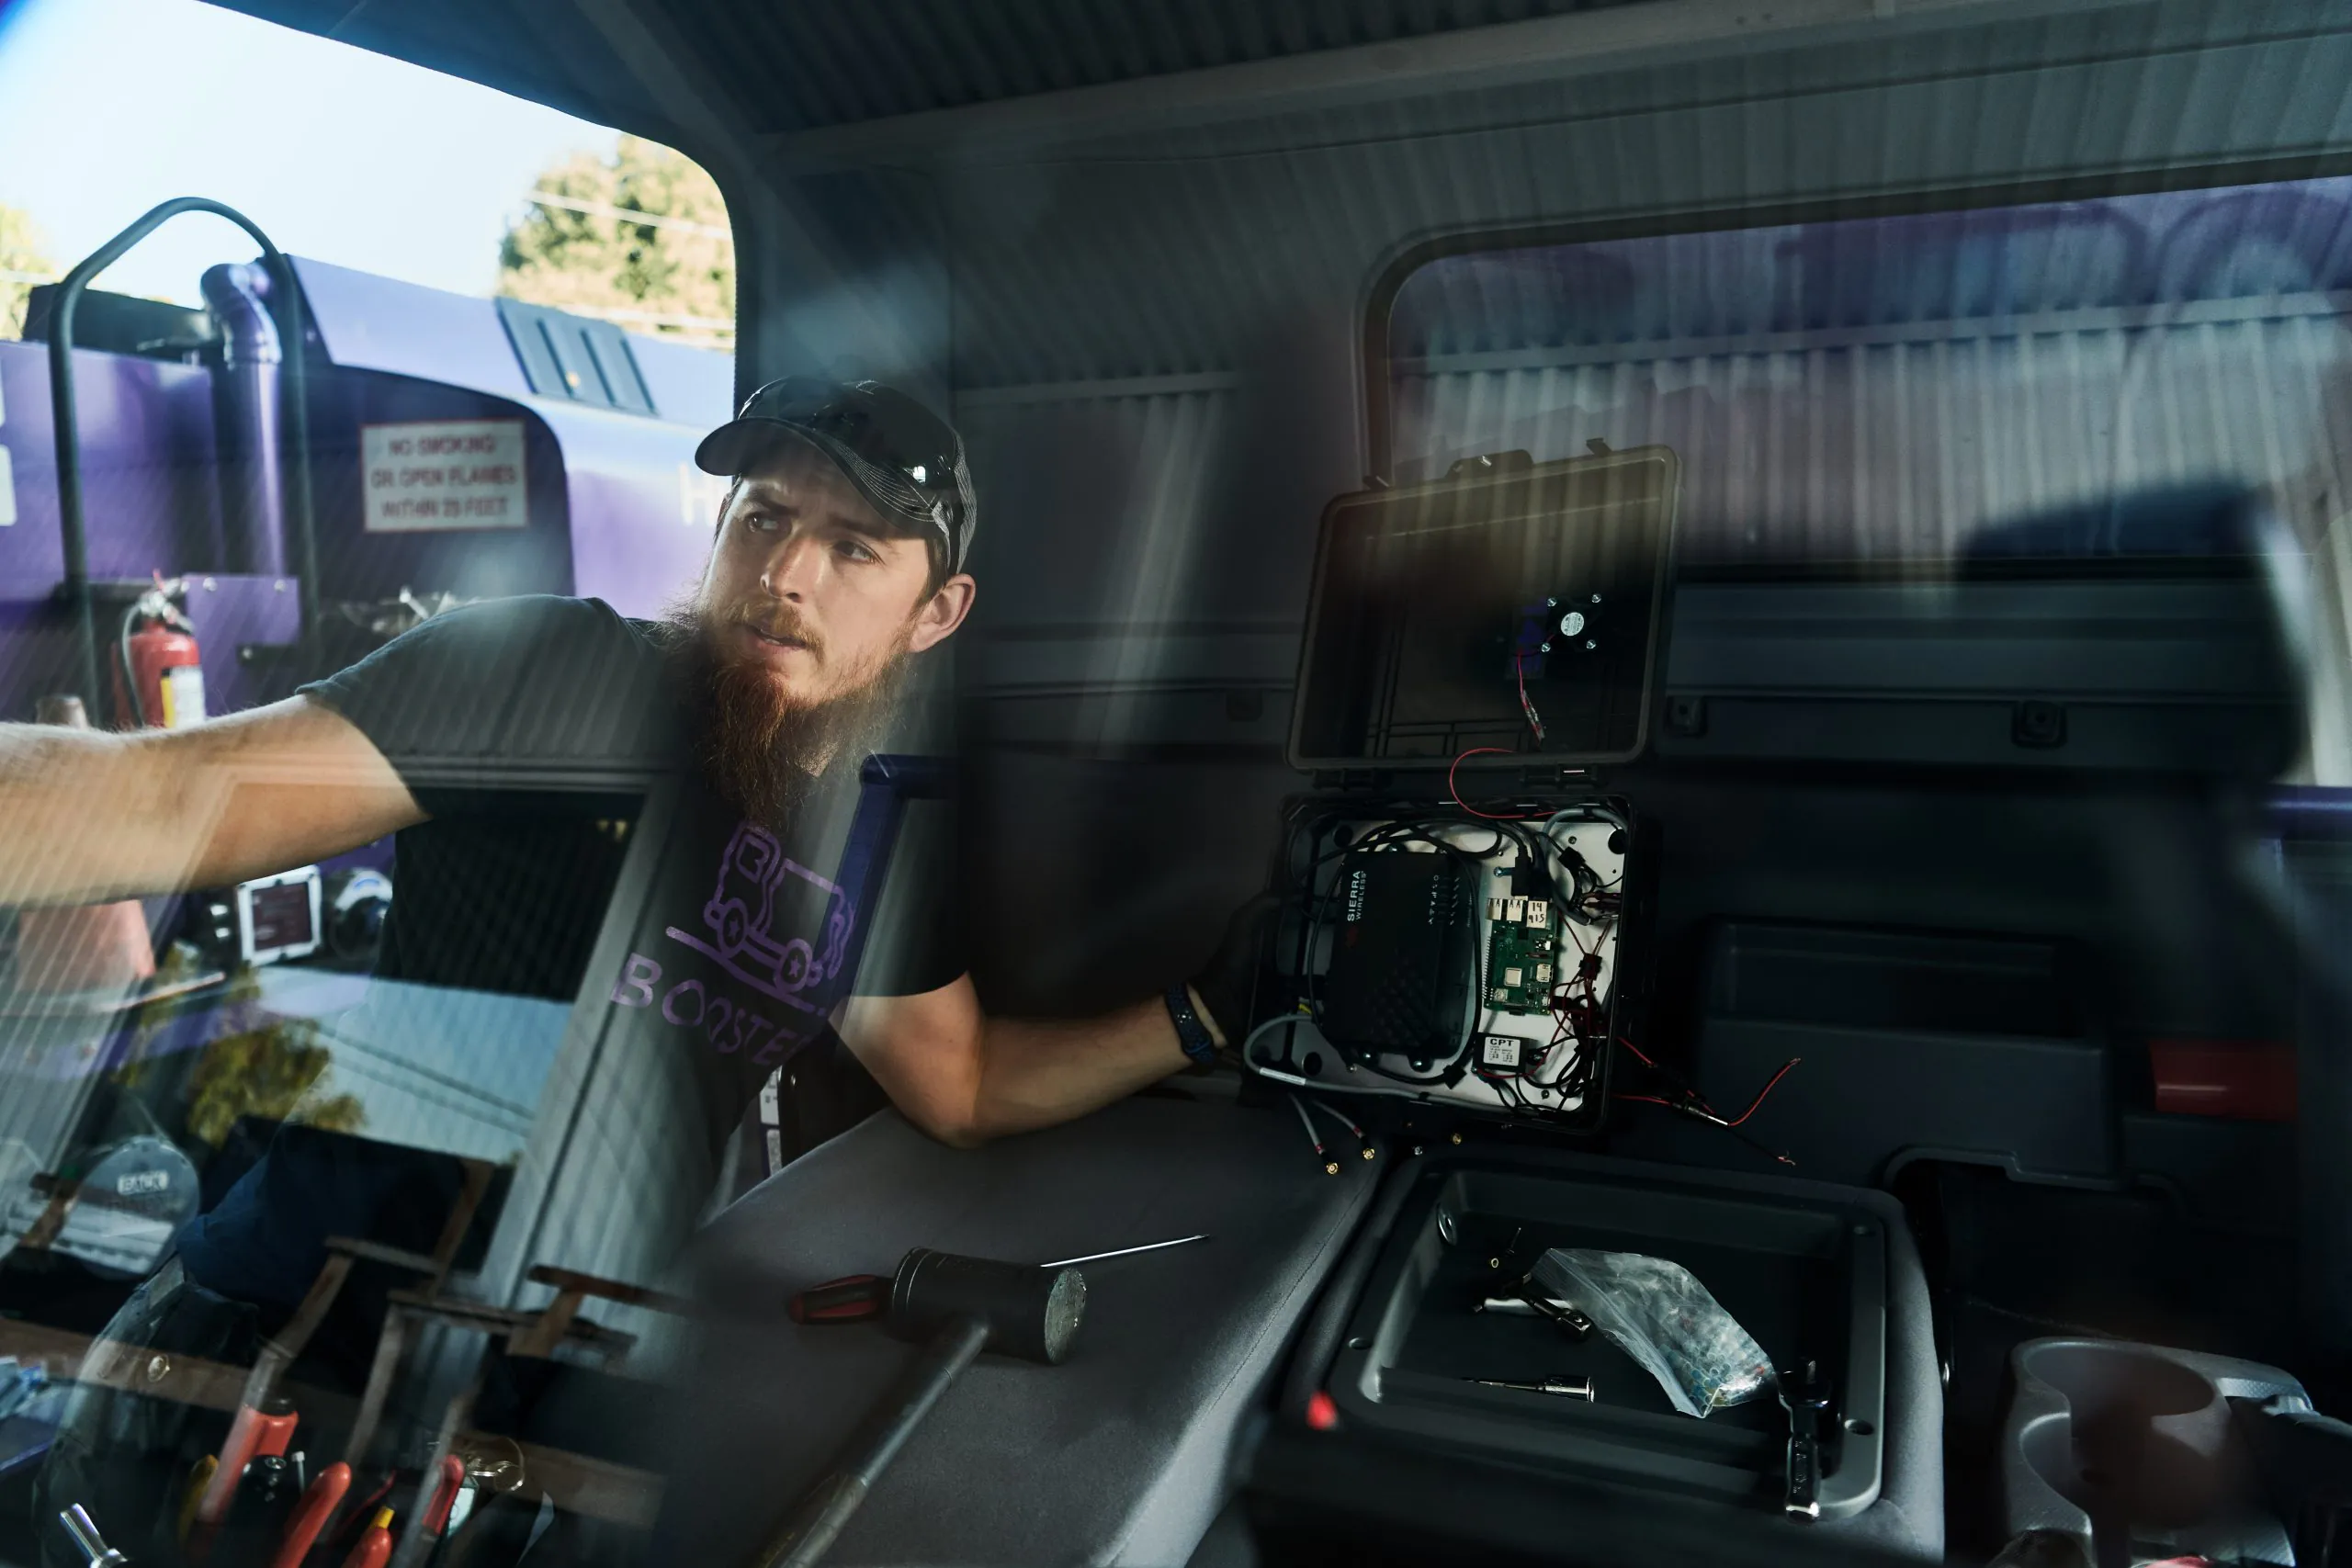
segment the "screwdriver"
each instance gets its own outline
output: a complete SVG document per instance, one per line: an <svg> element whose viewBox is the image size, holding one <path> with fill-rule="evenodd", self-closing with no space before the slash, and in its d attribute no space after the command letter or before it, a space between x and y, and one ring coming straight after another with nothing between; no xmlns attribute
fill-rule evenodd
<svg viewBox="0 0 2352 1568"><path fill-rule="evenodd" d="M865 1274L843 1277L808 1288L790 1298L787 1308L791 1320L798 1324L820 1325L871 1321L884 1316L888 1305L893 1277L885 1275ZM1204 1233L1184 1237L1132 1247L1040 1265L1044 1269L1054 1269L1166 1249L1208 1239Z"/></svg>
<svg viewBox="0 0 2352 1568"><path fill-rule="evenodd" d="M1204 1233L1174 1239L1125 1247L1045 1264L1040 1266L1048 1269L1057 1269L1160 1250L1208 1239Z"/></svg>
<svg viewBox="0 0 2352 1568"><path fill-rule="evenodd" d="M107 1544L85 1508L81 1504L74 1504L58 1515L58 1518L86 1560L87 1568L118 1568L130 1561L121 1552Z"/></svg>
<svg viewBox="0 0 2352 1568"><path fill-rule="evenodd" d="M1541 1315L1556 1325L1571 1338L1581 1340L1589 1335L1593 1326L1591 1320L1572 1303L1525 1290L1515 1295L1485 1297L1472 1311L1501 1314Z"/></svg>
<svg viewBox="0 0 2352 1568"><path fill-rule="evenodd" d="M1475 1378L1463 1380L1481 1385L1583 1400L1592 1404L1596 1398L1589 1378L1564 1379L1549 1379L1534 1382Z"/></svg>

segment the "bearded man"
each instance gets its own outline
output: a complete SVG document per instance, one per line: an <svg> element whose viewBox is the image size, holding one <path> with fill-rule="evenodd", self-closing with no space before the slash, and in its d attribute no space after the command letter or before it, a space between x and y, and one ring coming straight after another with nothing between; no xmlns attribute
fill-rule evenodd
<svg viewBox="0 0 2352 1568"><path fill-rule="evenodd" d="M1092 1021L1046 1025L985 1017L947 932L946 880L934 866L899 865L882 911L843 910L828 877L857 795L859 764L895 711L910 661L946 639L969 614L977 584L963 570L978 518L959 436L916 401L885 386L790 379L763 386L697 450L700 467L730 479L702 581L664 622L632 621L599 601L545 596L481 603L443 614L288 700L187 729L115 734L0 725L0 904L86 902L242 882L397 834L397 886L377 973L447 986L568 998L585 983L627 1007L684 1018L674 1043L765 1070L813 1032L811 1005L826 993L827 920L877 919L896 940L868 951L852 995L820 1010L900 1111L934 1136L958 1145L1069 1119L1209 1056L1223 1032L1198 993L1182 986ZM651 918L617 973L585 973L616 856L610 822L538 811L532 784L674 773L683 796ZM714 1131L733 1122L724 1100L711 1105Z"/></svg>
<svg viewBox="0 0 2352 1568"><path fill-rule="evenodd" d="M707 1194L719 1148L779 1065L832 1095L792 1142L804 1145L869 1108L822 1066L846 1050L912 1123L957 1145L1072 1118L1202 1060L1239 1021L1183 984L1091 1021L1027 1022L985 1017L964 967L944 857L899 853L879 908L858 909L839 871L858 805L860 766L895 712L910 660L946 639L969 614L977 585L963 570L978 517L959 436L913 400L885 387L790 380L763 386L697 450L698 464L730 481L700 584L664 621L635 622L598 601L547 596L488 602L444 613L287 701L186 729L122 735L0 725L0 904L91 903L180 888L227 886L396 835L396 892L382 936L378 976L431 987L611 1002L603 1050L641 1053L673 1091L629 1134L675 1142L651 1163ZM448 1196L290 1127L266 1158L176 1238L172 1258L119 1314L107 1337L232 1359L294 1312L335 1234L383 1238L385 1215L404 1200L439 1214ZM628 849L628 804L582 807L582 782L668 803L637 820L663 836L627 942L597 947ZM90 1421L75 1421L82 1462L65 1467L84 1485L108 1444ZM433 1220L411 1215L403 1247L430 1247Z"/></svg>

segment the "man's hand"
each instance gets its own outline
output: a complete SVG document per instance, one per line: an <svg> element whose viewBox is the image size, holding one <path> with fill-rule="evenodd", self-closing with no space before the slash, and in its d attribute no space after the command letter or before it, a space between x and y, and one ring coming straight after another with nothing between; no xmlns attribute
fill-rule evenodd
<svg viewBox="0 0 2352 1568"><path fill-rule="evenodd" d="M0 905L76 904L233 883L296 866L366 843L425 817L391 766L355 727L321 703L298 697L185 729L112 734L48 726L0 725Z"/></svg>
<svg viewBox="0 0 2352 1568"><path fill-rule="evenodd" d="M1219 1047L1238 1049L1248 1028L1250 1003L1281 908L1280 896L1266 892L1242 904L1230 917L1216 951L1189 984L1193 1004Z"/></svg>
<svg viewBox="0 0 2352 1568"><path fill-rule="evenodd" d="M1188 1066L1162 999L1158 996L1096 1018L1065 1021L1025 1021L985 1018L968 976L939 990L913 997L852 998L842 1019L841 1035L905 1116L939 1141L965 1148L1002 1134L1041 1128L1076 1118L1170 1076Z"/></svg>

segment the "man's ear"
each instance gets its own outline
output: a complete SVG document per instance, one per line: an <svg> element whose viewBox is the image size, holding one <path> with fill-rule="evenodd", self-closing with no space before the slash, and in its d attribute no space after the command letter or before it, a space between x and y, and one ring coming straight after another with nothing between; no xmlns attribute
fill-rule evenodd
<svg viewBox="0 0 2352 1568"><path fill-rule="evenodd" d="M916 654L927 650L950 636L961 624L969 612L977 592L977 582L970 575L959 574L946 580L928 601L917 610L909 649Z"/></svg>

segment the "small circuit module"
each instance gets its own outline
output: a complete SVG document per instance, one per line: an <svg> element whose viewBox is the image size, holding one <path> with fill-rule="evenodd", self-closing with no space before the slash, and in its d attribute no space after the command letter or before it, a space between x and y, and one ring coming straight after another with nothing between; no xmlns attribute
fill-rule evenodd
<svg viewBox="0 0 2352 1568"><path fill-rule="evenodd" d="M1484 999L1488 1008L1504 1013L1548 1014L1556 974L1557 930L1547 900L1499 896L1489 898L1487 908L1490 926Z"/></svg>

